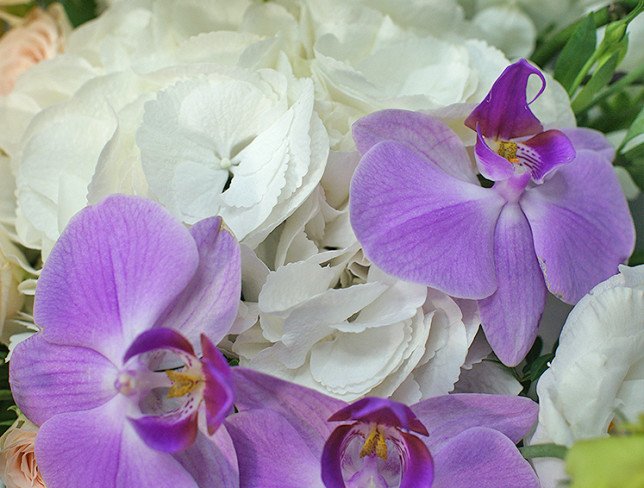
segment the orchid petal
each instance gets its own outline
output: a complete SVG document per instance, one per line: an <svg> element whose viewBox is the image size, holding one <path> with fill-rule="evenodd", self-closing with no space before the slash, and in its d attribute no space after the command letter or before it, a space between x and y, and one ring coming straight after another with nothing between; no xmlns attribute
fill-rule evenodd
<svg viewBox="0 0 644 488"><path fill-rule="evenodd" d="M371 148L363 157L354 175L351 187L350 210L352 226L368 257L383 270L400 278L425 284L457 297L482 298L491 295L496 287L493 253L493 240L496 221L505 200L495 192L461 181L446 174L430 160L422 158L418 153L399 143L386 141Z"/></svg>
<svg viewBox="0 0 644 488"><path fill-rule="evenodd" d="M239 488L239 472L235 448L232 440L225 427L221 426L212 437L199 432L194 443L187 449L172 455L195 480L200 488L208 487L227 488Z"/></svg>
<svg viewBox="0 0 644 488"><path fill-rule="evenodd" d="M203 395L207 413L206 417L208 433L212 435L221 424L226 416L232 412L234 401L232 385L232 377L230 368L222 353L202 334L201 339L203 354L202 363L203 373L205 377L205 383Z"/></svg>
<svg viewBox="0 0 644 488"><path fill-rule="evenodd" d="M465 431L456 436L434 454L436 469L436 479L433 488L539 488L540 484L536 475L528 462L521 455L512 441L497 431L486 428L473 428Z"/></svg>
<svg viewBox="0 0 644 488"><path fill-rule="evenodd" d="M484 137L507 140L535 134L543 131L543 127L539 120L532 112L529 107L530 103L540 96L545 88L545 77L539 70L528 63L524 58L507 67L495 82L487 96L472 112L465 121L465 125L474 130L479 130ZM532 75L536 75L542 80L542 87L532 101L527 102L527 90L528 78Z"/></svg>
<svg viewBox="0 0 644 488"><path fill-rule="evenodd" d="M526 435L537 420L538 408L534 402L528 398L511 396L480 394L450 394L424 400L410 407L419 419L427 428L429 432L429 437L423 439L433 453L441 449L449 440L470 428L482 426L497 430L516 443Z"/></svg>
<svg viewBox="0 0 644 488"><path fill-rule="evenodd" d="M571 142L574 148L578 151L585 149L594 151L598 153L609 161L613 160L615 156L615 149L604 135L598 131L586 128L569 128L561 130Z"/></svg>
<svg viewBox="0 0 644 488"><path fill-rule="evenodd" d="M216 344L228 333L237 313L241 292L241 265L239 244L230 232L224 226L220 216L199 221L189 230L196 243L199 254L199 266L191 281L184 290L168 308L165 315L157 323L162 326L177 330L191 341L196 348L199 344L199 334L204 333Z"/></svg>
<svg viewBox="0 0 644 488"><path fill-rule="evenodd" d="M198 429L197 419L198 411L195 407L194 400L188 402L185 407L176 412L164 415L153 415L129 419L137 433L141 438L150 448L163 452L174 453L185 449L193 444L196 438Z"/></svg>
<svg viewBox="0 0 644 488"><path fill-rule="evenodd" d="M563 132L556 130L550 130L540 133L531 138L526 141L517 144L517 157L522 165L529 167L533 180L537 183L542 183L545 177L560 165L569 163L573 161L576 153L571 141Z"/></svg>
<svg viewBox="0 0 644 488"><path fill-rule="evenodd" d="M408 406L398 402L384 398L368 397L357 401L341 409L333 414L328 420L332 422L337 421L348 421L353 420L369 424L373 423L410 430L424 435L428 435L427 429L423 425L416 417L414 413Z"/></svg>
<svg viewBox="0 0 644 488"><path fill-rule="evenodd" d="M64 412L88 410L104 404L117 394L115 383L118 372L114 365L103 356L91 349L50 344L40 332L17 345L9 364L10 372L11 389L16 403L24 414L34 423L40 425L53 416Z"/></svg>
<svg viewBox="0 0 644 488"><path fill-rule="evenodd" d="M481 133L480 128L477 128L477 140L475 146L475 155L478 169L484 177L492 181L502 181L512 177L515 173L516 166L509 161L492 150L486 142Z"/></svg>
<svg viewBox="0 0 644 488"><path fill-rule="evenodd" d="M346 488L342 468L342 460L345 441L349 432L353 429L353 425L340 425L334 430L328 438L324 446L321 459L321 473L322 479L326 488Z"/></svg>
<svg viewBox="0 0 644 488"><path fill-rule="evenodd" d="M495 259L498 278L498 287L493 295L479 301L482 325L491 347L503 363L510 366L518 364L525 356L536 338L539 320L545 306L546 289L543 277L536 258L529 224L518 204L507 204L501 212L495 232Z"/></svg>
<svg viewBox="0 0 644 488"><path fill-rule="evenodd" d="M400 485L400 488L431 487L434 477L434 465L432 457L424 442L415 436L404 432L400 432L402 437L406 454Z"/></svg>
<svg viewBox="0 0 644 488"><path fill-rule="evenodd" d="M35 321L44 329L43 333L48 341L67 345L88 347L96 350L118 365L126 347L135 336L152 326L166 307L186 285L194 273L198 262L197 249L189 233L164 210L155 203L141 198L118 195L106 198L101 204L85 208L73 218L55 245L39 280L34 312Z"/></svg>
<svg viewBox="0 0 644 488"><path fill-rule="evenodd" d="M318 457L321 453L323 444L333 430L335 426L327 421L331 415L348 404L310 389L267 375L242 367L236 367L231 370L235 389L235 405L241 411L265 408L270 409L283 415L294 427L312 452Z"/></svg>
<svg viewBox="0 0 644 488"><path fill-rule="evenodd" d="M353 138L360 153L364 154L379 142L386 141L394 141L404 144L434 162L446 173L454 177L478 185L477 179L466 150L458 136L446 125L440 120L424 113L404 110L391 109L375 112L360 119L352 125Z"/></svg>
<svg viewBox="0 0 644 488"><path fill-rule="evenodd" d="M238 456L240 479L240 486L245 487L280 488L320 488L324 486L320 478L320 455L312 453L307 444L290 422L277 412L267 409L243 411L226 419L225 425L234 443L236 451L244 454ZM321 452L321 443L317 450Z"/></svg>
<svg viewBox="0 0 644 488"><path fill-rule="evenodd" d="M124 413L128 400L120 395L108 403L92 410L55 415L41 426L36 442L35 450L39 468L48 488L66 488L74 486L126 488L136 486L153 486L157 488L197 488L197 484L173 457L148 448L125 419Z"/></svg>
<svg viewBox="0 0 644 488"><path fill-rule="evenodd" d="M192 356L195 356L194 350L188 340L175 330L162 327L157 327L148 330L140 334L132 343L124 354L123 363L125 363L134 356L161 349L167 349Z"/></svg>
<svg viewBox="0 0 644 488"><path fill-rule="evenodd" d="M562 167L544 184L526 191L519 203L529 222L533 235L535 251L549 290L563 301L574 304L598 283L617 273L618 265L624 262L633 250L635 238L633 221L625 198L611 164L598 151L580 150L573 162Z"/></svg>

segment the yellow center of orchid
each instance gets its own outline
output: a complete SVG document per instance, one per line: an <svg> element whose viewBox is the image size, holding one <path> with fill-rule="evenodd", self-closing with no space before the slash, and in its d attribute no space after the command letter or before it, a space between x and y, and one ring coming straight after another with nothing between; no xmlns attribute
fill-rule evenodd
<svg viewBox="0 0 644 488"><path fill-rule="evenodd" d="M190 371L187 372L170 370L165 373L172 382L172 384L167 394L167 398L176 398L184 396L192 392L204 381L201 375Z"/></svg>
<svg viewBox="0 0 644 488"><path fill-rule="evenodd" d="M373 455L374 453L383 460L387 460L388 451L385 436L377 426L373 426L370 433L365 440L364 444L360 452L360 457L364 457L368 455Z"/></svg>
<svg viewBox="0 0 644 488"><path fill-rule="evenodd" d="M500 141L499 146L497 152L498 154L512 163L515 164L519 163L519 159L517 157L517 143L509 141Z"/></svg>

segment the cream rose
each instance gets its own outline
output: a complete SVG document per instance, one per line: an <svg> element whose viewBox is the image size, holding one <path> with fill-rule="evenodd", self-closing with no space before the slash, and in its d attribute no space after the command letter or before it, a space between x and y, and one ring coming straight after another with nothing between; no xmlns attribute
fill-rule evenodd
<svg viewBox="0 0 644 488"><path fill-rule="evenodd" d="M0 467L2 474L2 478L7 488L45 488L45 484L39 471L34 452L34 448L38 427L22 417L16 421L0 438Z"/></svg>
<svg viewBox="0 0 644 488"><path fill-rule="evenodd" d="M24 22L14 27L0 39L0 95L5 95L12 91L18 77L32 66L42 61L52 58L64 49L65 35L70 28L62 6L58 4L54 4L46 11L36 7L24 18Z"/></svg>

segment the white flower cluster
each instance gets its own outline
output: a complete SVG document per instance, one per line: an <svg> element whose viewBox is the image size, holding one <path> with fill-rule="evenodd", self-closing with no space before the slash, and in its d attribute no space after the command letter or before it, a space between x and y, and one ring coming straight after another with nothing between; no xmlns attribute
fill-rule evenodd
<svg viewBox="0 0 644 488"><path fill-rule="evenodd" d="M385 275L365 259L348 222L348 186L358 158L350 132L351 123L367 113L391 107L440 111L449 105L478 102L508 62L501 52L482 41L465 37L467 23L457 2L408 0L265 2L137 0L114 3L97 19L75 30L66 41L66 53L34 67L22 76L11 93L0 100L0 142L3 170L15 179L16 208L12 222L22 245L41 250L44 261L67 221L82 208L112 193L140 194L158 201L188 225L218 213L245 246L243 304L234 332L238 334L231 348L245 364L316 388L342 398L355 399L370 393L388 395L410 402L452 390L464 366L472 390L493 380L476 381L475 367L490 351L466 358L479 326L475 306ZM466 110L456 110L455 123L462 123ZM507 380L509 375L499 369L492 373ZM518 383L506 385L516 394Z"/></svg>

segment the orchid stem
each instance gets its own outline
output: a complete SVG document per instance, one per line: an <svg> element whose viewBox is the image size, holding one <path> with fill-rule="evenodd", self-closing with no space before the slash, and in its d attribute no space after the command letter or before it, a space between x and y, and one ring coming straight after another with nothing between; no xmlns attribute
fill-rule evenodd
<svg viewBox="0 0 644 488"><path fill-rule="evenodd" d="M592 102L581 110L580 110L578 115L587 111L607 98L625 88L631 84L644 79L644 65L640 65L635 69L631 71L614 83L610 85L602 92L592 100Z"/></svg>
<svg viewBox="0 0 644 488"><path fill-rule="evenodd" d="M536 64L542 67L558 53L559 53L572 34L585 19L582 18L562 30L536 49L531 58ZM593 20L596 27L601 27L621 17L614 12L618 11L618 7L624 9L626 14L637 7L639 1L635 0L624 0L619 2L615 2L593 13Z"/></svg>
<svg viewBox="0 0 644 488"><path fill-rule="evenodd" d="M522 455L525 459L540 458L552 458L565 459L568 449L566 446L564 446L552 443L546 444L537 444L528 446L520 447L519 450Z"/></svg>

